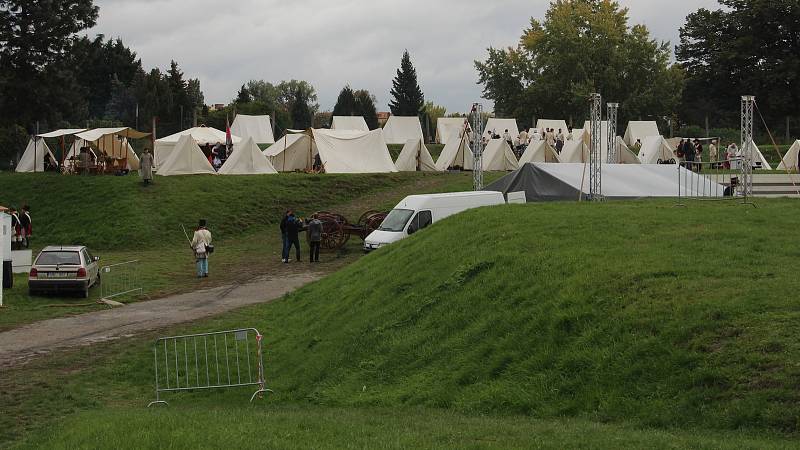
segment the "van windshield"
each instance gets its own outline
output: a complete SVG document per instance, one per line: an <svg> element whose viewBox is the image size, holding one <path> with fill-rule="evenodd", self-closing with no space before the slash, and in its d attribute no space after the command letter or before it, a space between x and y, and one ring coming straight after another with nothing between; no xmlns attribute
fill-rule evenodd
<svg viewBox="0 0 800 450"><path fill-rule="evenodd" d="M397 232L402 232L414 212L413 210L399 209L394 209L386 217L378 229L382 231Z"/></svg>

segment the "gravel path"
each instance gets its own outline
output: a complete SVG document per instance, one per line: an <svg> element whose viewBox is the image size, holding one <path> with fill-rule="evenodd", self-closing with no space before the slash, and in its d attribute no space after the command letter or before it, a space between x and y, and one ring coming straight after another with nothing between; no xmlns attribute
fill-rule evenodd
<svg viewBox="0 0 800 450"><path fill-rule="evenodd" d="M8 331L0 333L0 368L20 365L35 356L49 353L56 350L134 336L139 333L217 315L230 310L253 304L269 302L322 277L321 273L301 273L257 278L243 284L218 287L128 305L107 310L88 313L75 316L41 321Z"/></svg>

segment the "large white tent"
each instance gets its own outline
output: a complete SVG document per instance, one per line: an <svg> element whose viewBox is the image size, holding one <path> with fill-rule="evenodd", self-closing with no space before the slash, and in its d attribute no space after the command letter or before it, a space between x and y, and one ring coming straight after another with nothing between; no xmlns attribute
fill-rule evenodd
<svg viewBox="0 0 800 450"><path fill-rule="evenodd" d="M625 144L623 139L619 136L616 137L617 153L617 159L616 163L623 164L641 164L641 162L636 154Z"/></svg>
<svg viewBox="0 0 800 450"><path fill-rule="evenodd" d="M612 163L633 164L639 164L640 162L636 154L631 151L620 136L615 136L615 141L617 148L617 159ZM608 121L601 121L601 157L603 163L607 163L609 151L608 144ZM584 124L583 132L582 136L585 136L585 142L588 146L591 136L591 122L587 120ZM571 162L580 162L578 161L568 161Z"/></svg>
<svg viewBox="0 0 800 450"><path fill-rule="evenodd" d="M92 145L99 157L105 155L113 159L125 161L128 169L133 170L139 170L139 159L129 143L129 139L140 139L149 136L149 133L140 132L128 127L118 127L116 128L100 128L88 130L80 133L75 134L76 138L82 139Z"/></svg>
<svg viewBox="0 0 800 450"><path fill-rule="evenodd" d="M219 170L218 174L231 175L270 174L276 174L277 172L268 159L262 152L251 136L242 145L236 146L230 156Z"/></svg>
<svg viewBox="0 0 800 450"><path fill-rule="evenodd" d="M383 133L387 144L404 144L410 140L423 140L424 136L419 118L415 116L411 117L399 116L392 115L388 120L383 128Z"/></svg>
<svg viewBox="0 0 800 450"><path fill-rule="evenodd" d="M313 129L312 134L319 153L322 165L326 173L375 173L398 172L392 160L381 129L368 131Z"/></svg>
<svg viewBox="0 0 800 450"><path fill-rule="evenodd" d="M311 170L314 162L314 157L318 152L314 141L311 136L304 133L287 133L284 137L280 138L277 142L262 152L270 161L273 166L277 171L284 172Z"/></svg>
<svg viewBox="0 0 800 450"><path fill-rule="evenodd" d="M560 129L565 136L570 132L565 120L543 119L538 119L536 124L536 128L540 130L544 130L548 128L553 129L556 135Z"/></svg>
<svg viewBox="0 0 800 450"><path fill-rule="evenodd" d="M554 163L561 162L561 160L555 149L548 145L545 140L532 140L519 160L519 165L534 162L545 162Z"/></svg>
<svg viewBox="0 0 800 450"><path fill-rule="evenodd" d="M158 168L167 160L171 152L175 147L181 137L185 135L190 136L198 146L209 145L214 145L218 143L225 145L226 139L226 132L211 127L201 126L181 131L177 133L155 140L154 157L154 165ZM242 142L242 139L232 133L231 140L234 146Z"/></svg>
<svg viewBox="0 0 800 450"><path fill-rule="evenodd" d="M474 156L467 140L464 136L460 137L456 136L451 138L449 142L445 145L436 162L436 166L439 171L444 171L453 168L458 167L464 170L472 170L474 166Z"/></svg>
<svg viewBox="0 0 800 450"><path fill-rule="evenodd" d="M655 135L642 138L642 146L637 157L642 164L658 164L659 160L662 162L667 162L671 160L676 163L677 158L672 148L661 135Z"/></svg>
<svg viewBox="0 0 800 450"><path fill-rule="evenodd" d="M81 129L61 129L46 133L39 134L38 137L47 138L53 138L64 137L74 135L85 131L88 129L83 128Z"/></svg>
<svg viewBox="0 0 800 450"><path fill-rule="evenodd" d="M182 175L205 174L216 174L215 170L191 136L187 134L180 137L177 143L169 156L158 169L157 174L163 176Z"/></svg>
<svg viewBox="0 0 800 450"><path fill-rule="evenodd" d="M256 144L271 144L275 143L274 136L272 130L271 120L269 115L253 115L237 114L231 126L231 133L239 137L244 141L251 137Z"/></svg>
<svg viewBox="0 0 800 450"><path fill-rule="evenodd" d="M503 137L505 130L508 130L512 139L516 139L518 137L519 133L516 119L489 118L487 121L484 132L484 136L489 137L493 132Z"/></svg>
<svg viewBox="0 0 800 450"><path fill-rule="evenodd" d="M511 171L518 169L518 162L516 157L506 141L502 139L492 139L487 144L483 152L481 161L482 167L484 171Z"/></svg>
<svg viewBox="0 0 800 450"><path fill-rule="evenodd" d="M429 151L421 139L409 139L405 144L396 161L395 165L398 171L438 171L438 170Z"/></svg>
<svg viewBox="0 0 800 450"><path fill-rule="evenodd" d="M584 163L589 161L589 151L587 145L581 140L572 140L570 141L566 141L561 153L557 155L562 163Z"/></svg>
<svg viewBox="0 0 800 450"><path fill-rule="evenodd" d="M334 130L346 130L369 131L369 129L365 120L362 116L333 116L332 120L331 129Z"/></svg>
<svg viewBox="0 0 800 450"><path fill-rule="evenodd" d="M24 152L19 161L15 169L16 172L43 172L45 168L45 158L49 155L53 161L57 161L49 148L43 138L32 137L29 141Z"/></svg>
<svg viewBox="0 0 800 450"><path fill-rule="evenodd" d="M465 128L466 118L462 117L450 117L446 118L442 117L437 119L436 134L436 142L442 144L446 144L450 142L453 137L458 138L462 135Z"/></svg>
<svg viewBox="0 0 800 450"><path fill-rule="evenodd" d="M660 136L661 134L658 129L657 123L654 121L629 121L624 137L624 142L629 146L635 146L637 139L644 143L645 138L656 136Z"/></svg>
<svg viewBox="0 0 800 450"><path fill-rule="evenodd" d="M800 150L800 140L796 140L783 157L781 162L778 167L778 170L798 170L798 165Z"/></svg>

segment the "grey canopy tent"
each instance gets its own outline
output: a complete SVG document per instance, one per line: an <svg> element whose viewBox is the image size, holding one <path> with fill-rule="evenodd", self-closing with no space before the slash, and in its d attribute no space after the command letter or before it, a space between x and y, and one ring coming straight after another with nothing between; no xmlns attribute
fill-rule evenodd
<svg viewBox="0 0 800 450"><path fill-rule="evenodd" d="M573 187L534 164L526 163L518 169L487 186L484 190L501 192L506 196L511 192L517 192L524 191L528 202L542 201L575 200L579 199L579 190Z"/></svg>

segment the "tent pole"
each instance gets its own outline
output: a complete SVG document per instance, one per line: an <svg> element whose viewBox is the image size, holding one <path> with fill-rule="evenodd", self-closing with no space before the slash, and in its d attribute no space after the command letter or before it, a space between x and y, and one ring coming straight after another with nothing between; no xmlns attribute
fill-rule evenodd
<svg viewBox="0 0 800 450"><path fill-rule="evenodd" d="M37 121L36 124L36 136L34 136L34 174L37 170L38 152L38 143L39 125L39 121Z"/></svg>

